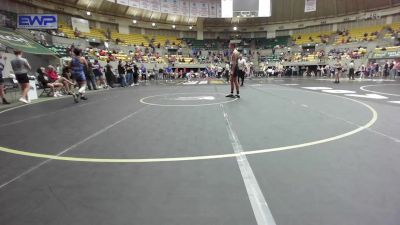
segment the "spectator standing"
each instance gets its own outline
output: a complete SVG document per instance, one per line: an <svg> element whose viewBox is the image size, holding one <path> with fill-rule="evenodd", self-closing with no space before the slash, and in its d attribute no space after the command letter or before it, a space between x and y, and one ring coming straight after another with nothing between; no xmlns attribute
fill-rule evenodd
<svg viewBox="0 0 400 225"><path fill-rule="evenodd" d="M140 85L138 83L139 73L139 69L137 65L135 63L133 66L133 85L131 86L136 86Z"/></svg>
<svg viewBox="0 0 400 225"><path fill-rule="evenodd" d="M108 58L107 63L104 70L105 70L105 75L108 85L112 88L114 88L114 75L112 71L112 67L113 68L110 63L110 61Z"/></svg>
<svg viewBox="0 0 400 225"><path fill-rule="evenodd" d="M394 65L395 73L394 78L395 80L396 76L399 76L400 72L400 60L399 58L397 62L396 61Z"/></svg>
<svg viewBox="0 0 400 225"><path fill-rule="evenodd" d="M158 74L157 76L158 72L158 67L156 63L153 68L154 79L158 80Z"/></svg>
<svg viewBox="0 0 400 225"><path fill-rule="evenodd" d="M85 56L85 60L87 61L87 66L85 66L84 71L85 69L85 74L87 82L88 89L91 90L97 90L97 87L95 77L92 68L93 65L92 64L87 56Z"/></svg>
<svg viewBox="0 0 400 225"><path fill-rule="evenodd" d="M360 79L366 78L365 77L367 71L366 68L364 64L362 64L360 68Z"/></svg>
<svg viewBox="0 0 400 225"><path fill-rule="evenodd" d="M127 61L125 64L125 67L127 75L126 80L127 80L127 84L130 85L133 83L133 67L132 63L131 63Z"/></svg>
<svg viewBox="0 0 400 225"><path fill-rule="evenodd" d="M226 81L229 82L230 74L230 67L229 63L226 63L224 73L225 73Z"/></svg>
<svg viewBox="0 0 400 225"><path fill-rule="evenodd" d="M103 85L103 88L108 88L108 86L105 80L104 79L102 71L102 68L100 64L96 58L92 66L92 70L95 76L96 81L98 81L97 87L98 86Z"/></svg>
<svg viewBox="0 0 400 225"><path fill-rule="evenodd" d="M125 70L125 68L122 63L122 60L119 60L118 66L117 70L118 68L118 72L121 82L121 87L125 87L128 86L126 79Z"/></svg>
<svg viewBox="0 0 400 225"><path fill-rule="evenodd" d="M389 65L390 67L389 62L386 62L384 66L384 67L383 71L384 69L383 73L385 79L386 78L389 76Z"/></svg>
<svg viewBox="0 0 400 225"><path fill-rule="evenodd" d="M28 93L30 89L28 74L28 73L31 69L31 67L29 63L26 59L22 57L22 51L18 50L15 50L14 53L16 57L15 59L11 60L11 65L17 80L20 85L21 89L21 98L18 100L26 104L30 103L30 101L28 97Z"/></svg>
<svg viewBox="0 0 400 225"><path fill-rule="evenodd" d="M238 70L239 68L238 75L238 81L239 83L241 79L241 85L239 86L243 86L245 76L246 66L246 60L244 59L242 54L240 54L238 60Z"/></svg>
<svg viewBox="0 0 400 225"><path fill-rule="evenodd" d="M349 65L349 78L350 80L354 80L355 72L354 66L354 62L352 59Z"/></svg>
<svg viewBox="0 0 400 225"><path fill-rule="evenodd" d="M5 96L4 87L3 83L4 83L3 77L3 73L5 66L6 61L6 57L3 57L0 53L0 96L2 100L2 103L5 104L11 104L6 100Z"/></svg>
<svg viewBox="0 0 400 225"><path fill-rule="evenodd" d="M392 60L389 66L390 73L390 77L394 78L395 76L396 70L394 68L395 64L396 63Z"/></svg>

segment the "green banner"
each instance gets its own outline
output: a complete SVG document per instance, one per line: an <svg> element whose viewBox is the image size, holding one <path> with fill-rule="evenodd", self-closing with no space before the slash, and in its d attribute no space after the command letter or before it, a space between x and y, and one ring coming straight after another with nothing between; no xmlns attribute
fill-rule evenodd
<svg viewBox="0 0 400 225"><path fill-rule="evenodd" d="M55 53L53 52L36 42L27 38L20 34L10 29L2 27L0 27L0 43L10 48L20 50L26 53L36 54L47 55L55 55Z"/></svg>
<svg viewBox="0 0 400 225"><path fill-rule="evenodd" d="M400 58L400 51L381 51L383 52L378 52L372 53L371 59L387 59Z"/></svg>

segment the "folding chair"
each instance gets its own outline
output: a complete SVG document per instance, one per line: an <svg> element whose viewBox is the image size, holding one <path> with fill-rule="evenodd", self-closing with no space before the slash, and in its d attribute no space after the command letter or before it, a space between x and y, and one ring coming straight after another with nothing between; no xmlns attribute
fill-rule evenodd
<svg viewBox="0 0 400 225"><path fill-rule="evenodd" d="M42 89L42 91L40 95L38 96L41 97L46 94L48 97L52 95L52 89L48 87L44 87L42 83L39 82L38 87L39 85L39 89Z"/></svg>
<svg viewBox="0 0 400 225"><path fill-rule="evenodd" d="M14 92L14 99L17 99L18 86L19 87L17 82L12 78L4 78L4 84L3 82L5 92L7 93L10 90Z"/></svg>
<svg viewBox="0 0 400 225"><path fill-rule="evenodd" d="M38 89L42 89L42 91L40 95L38 96L41 97L46 94L48 97L52 95L52 91L51 88L48 87L44 85L45 82L44 77L43 75L39 75L37 76L38 84L37 82Z"/></svg>

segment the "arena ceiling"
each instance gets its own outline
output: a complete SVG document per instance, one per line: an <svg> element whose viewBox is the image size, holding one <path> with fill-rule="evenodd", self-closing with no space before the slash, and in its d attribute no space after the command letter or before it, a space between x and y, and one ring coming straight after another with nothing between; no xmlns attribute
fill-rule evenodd
<svg viewBox="0 0 400 225"><path fill-rule="evenodd" d="M364 12L379 9L389 8L396 5L400 5L400 0L317 0L317 11L304 14L304 0L271 0L272 10L272 16L268 18L205 18L204 25L210 24L223 26L231 23L250 24L254 25L263 24L277 23L326 18ZM67 5L94 12L110 15L115 15L127 17L145 21L155 21L164 23L187 24L195 24L198 18L188 17L183 16L149 11L116 4L105 0L51 0L51 2L61 5Z"/></svg>

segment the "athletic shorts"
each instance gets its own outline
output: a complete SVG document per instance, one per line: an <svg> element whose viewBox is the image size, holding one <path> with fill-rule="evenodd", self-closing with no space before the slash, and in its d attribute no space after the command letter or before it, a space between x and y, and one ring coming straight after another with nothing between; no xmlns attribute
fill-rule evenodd
<svg viewBox="0 0 400 225"><path fill-rule="evenodd" d="M82 82L86 81L86 77L84 73L83 72L79 74L72 74L73 79L74 79L78 82Z"/></svg>
<svg viewBox="0 0 400 225"><path fill-rule="evenodd" d="M3 77L0 77L0 84L1 86L4 82L4 81Z"/></svg>
<svg viewBox="0 0 400 225"><path fill-rule="evenodd" d="M236 66L233 71L232 75L233 77L237 77L240 73L240 69L239 71L238 66Z"/></svg>
<svg viewBox="0 0 400 225"><path fill-rule="evenodd" d="M103 75L102 72L101 72L98 70L93 70L93 72L96 78L97 77L101 77Z"/></svg>
<svg viewBox="0 0 400 225"><path fill-rule="evenodd" d="M15 75L18 82L18 83L23 84L29 83L29 79L26 73L24 74L17 74Z"/></svg>

